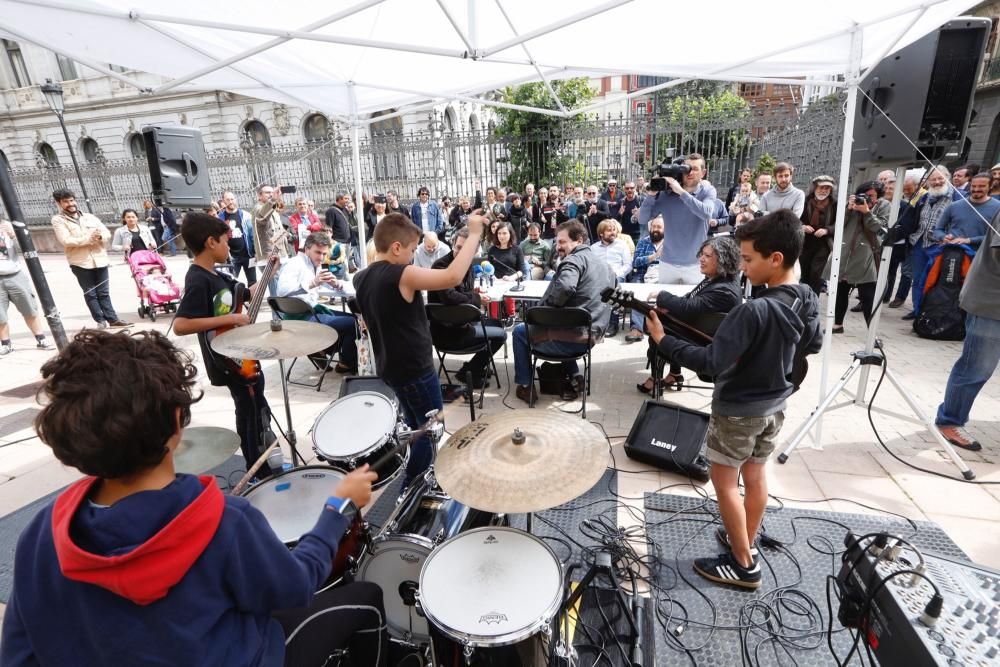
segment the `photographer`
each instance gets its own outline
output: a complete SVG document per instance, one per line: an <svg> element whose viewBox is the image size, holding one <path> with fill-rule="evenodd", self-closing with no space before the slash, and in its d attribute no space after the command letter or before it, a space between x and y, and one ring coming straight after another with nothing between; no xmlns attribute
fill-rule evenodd
<svg viewBox="0 0 1000 667"><path fill-rule="evenodd" d="M646 226L651 219L661 215L664 221L664 245L660 258L658 282L662 283L696 285L701 282L702 277L696 257L702 243L708 237L709 221L715 211L716 190L708 181L704 181L705 169L704 157L694 152L686 158L683 165L662 165L659 169L661 175L652 180L651 185L656 192L653 196L646 197L640 208L639 219L640 227ZM682 178L683 185L678 181L678 177Z"/></svg>
<svg viewBox="0 0 1000 667"><path fill-rule="evenodd" d="M888 201L880 198L883 192L883 185L877 181L869 181L860 185L848 201L840 260L840 273L835 306L835 321L832 331L836 333L844 333L843 321L848 307L850 287L856 288L861 299L863 312L866 322L870 321L874 304L881 236L885 231L888 222L890 205Z"/></svg>

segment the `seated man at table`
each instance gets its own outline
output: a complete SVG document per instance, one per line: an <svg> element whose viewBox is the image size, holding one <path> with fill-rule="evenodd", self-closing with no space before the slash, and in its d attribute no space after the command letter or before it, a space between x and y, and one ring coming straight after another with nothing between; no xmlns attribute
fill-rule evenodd
<svg viewBox="0 0 1000 667"><path fill-rule="evenodd" d="M477 353L460 370L456 375L459 381L478 388L487 383L489 378L489 363L493 354L503 346L506 340L506 332L501 326L485 326L485 338L489 340L489 353L484 350ZM471 269L460 284L454 287L428 292L428 302L449 305L471 304L478 307L487 305L492 301L488 293L476 291ZM480 324L457 327L447 327L431 322L432 335L435 340L442 339L456 346L474 346L484 340L483 328ZM449 267L467 241L469 234L468 227L457 230L452 240L452 251L448 254L435 262L431 268L436 269L445 269Z"/></svg>
<svg viewBox="0 0 1000 667"><path fill-rule="evenodd" d="M308 234L304 242L302 251L282 267L278 279L277 295L295 297L305 302L314 308L316 321L329 326L337 331L340 356L340 360L335 367L336 373L357 373L357 346L356 342L357 330L356 320L353 315L335 311L320 303L319 288L324 285L336 290L341 284L328 269L322 268L322 264L328 260L332 242L328 234L321 232Z"/></svg>
<svg viewBox="0 0 1000 667"><path fill-rule="evenodd" d="M556 230L555 248L561 259L555 275L539 302L539 306L566 307L579 307L591 313L593 341L599 341L609 326L611 307L600 299L603 289L616 287L616 279L609 265L597 256L587 242L587 231L583 224L575 220L561 223ZM530 403L535 390L531 379L531 363L526 325L522 323L516 326L513 332L513 344L515 367L516 397ZM588 350L585 338L582 342L549 340L536 346L540 351L555 355L583 354ZM563 364L573 384L563 392L563 400L574 400L584 388L584 381L576 361L570 361Z"/></svg>
<svg viewBox="0 0 1000 667"><path fill-rule="evenodd" d="M664 219L659 215L648 221L649 236L641 238L634 254L633 261L632 282L637 283L652 284L659 283L661 262L664 246ZM629 343L641 341L644 335L644 318L641 312L634 310L631 314L631 332L625 336L625 341Z"/></svg>

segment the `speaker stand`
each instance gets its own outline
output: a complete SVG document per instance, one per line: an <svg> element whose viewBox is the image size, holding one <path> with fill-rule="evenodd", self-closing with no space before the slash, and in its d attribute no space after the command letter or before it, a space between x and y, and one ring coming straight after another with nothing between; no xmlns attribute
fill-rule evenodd
<svg viewBox="0 0 1000 667"><path fill-rule="evenodd" d="M853 361L830 391L820 402L803 424L798 427L777 458L779 463L786 463L790 454L801 442L826 411L853 404L859 407L868 408L865 398L871 365L884 368L885 376L901 395L917 419L872 406L871 410L923 425L960 470L964 479L971 480L975 478L975 474L936 427L932 418L927 415L913 396L891 370L887 368L881 341L877 336L882 308L882 297L885 292L892 249L892 245L883 245L875 292L875 310L869 323L865 350L852 353ZM894 193L889 224L890 229L896 225L906 167L898 167L896 173L897 188ZM861 372L858 389L851 402L833 405L834 399L843 391L848 394L845 387L859 368Z"/></svg>

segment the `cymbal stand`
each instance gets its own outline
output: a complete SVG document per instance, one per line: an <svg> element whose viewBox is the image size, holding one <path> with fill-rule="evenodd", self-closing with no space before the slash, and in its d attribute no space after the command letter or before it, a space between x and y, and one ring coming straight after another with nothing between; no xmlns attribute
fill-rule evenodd
<svg viewBox="0 0 1000 667"><path fill-rule="evenodd" d="M282 430L275 417L275 422L283 434L291 449L292 465L297 466L304 465L304 460L297 450L297 436L294 430L291 414L287 380L284 363L284 359L279 358L278 363L282 389L287 427L287 431Z"/></svg>

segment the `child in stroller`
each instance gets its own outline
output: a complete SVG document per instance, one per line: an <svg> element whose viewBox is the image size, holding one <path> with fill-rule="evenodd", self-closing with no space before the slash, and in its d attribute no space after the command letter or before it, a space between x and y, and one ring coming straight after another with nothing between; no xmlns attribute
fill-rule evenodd
<svg viewBox="0 0 1000 667"><path fill-rule="evenodd" d="M127 260L140 300L138 311L140 318L149 317L151 321L155 321L157 311L167 313L175 311L180 299L181 290L173 281L161 256L155 251L146 250L129 253Z"/></svg>

